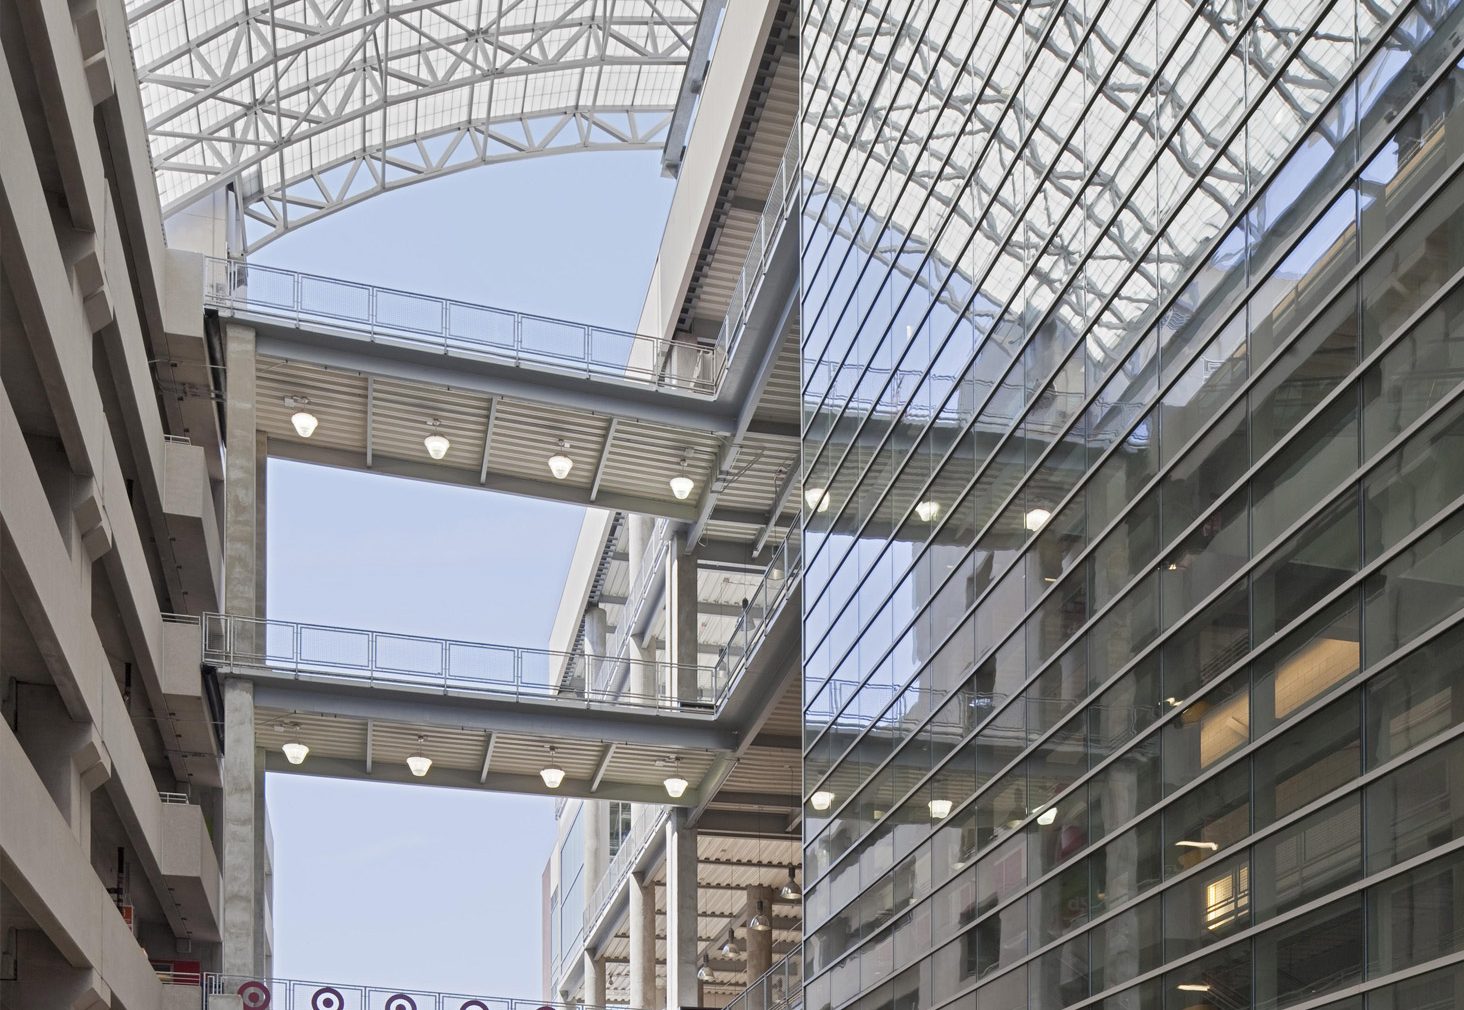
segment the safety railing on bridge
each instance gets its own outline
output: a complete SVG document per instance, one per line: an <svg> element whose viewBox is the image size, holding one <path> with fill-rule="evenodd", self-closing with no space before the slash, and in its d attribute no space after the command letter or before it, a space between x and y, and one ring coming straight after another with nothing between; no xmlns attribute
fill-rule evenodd
<svg viewBox="0 0 1464 1010"><path fill-rule="evenodd" d="M801 1005L803 992L803 971L801 943L761 976L751 983L726 1006L723 1010L786 1010Z"/></svg>
<svg viewBox="0 0 1464 1010"><path fill-rule="evenodd" d="M714 667L713 682L724 685L724 695L736 681L780 613L783 605L799 581L801 573L801 538L795 529L785 539L775 552L759 583L747 600L728 641L723 648Z"/></svg>
<svg viewBox="0 0 1464 1010"><path fill-rule="evenodd" d="M477 358L690 394L715 395L728 359L721 349L604 327L282 269L213 257L206 259L204 307L284 320L297 325L313 323L365 337L372 342L424 348L459 357Z"/></svg>
<svg viewBox="0 0 1464 1010"><path fill-rule="evenodd" d="M756 226L715 345L722 365L731 358L743 329L746 314L766 274L778 235L786 225L799 195L798 176L800 157L799 135L796 129L789 140Z"/></svg>
<svg viewBox="0 0 1464 1010"><path fill-rule="evenodd" d="M260 979L252 977L210 973L203 975L204 1010L209 1010L209 997L220 995L237 997L245 1010L608 1010L577 1003L564 1003L506 997L424 991L417 989L284 979Z"/></svg>
<svg viewBox="0 0 1464 1010"><path fill-rule="evenodd" d="M560 679L570 655L562 652L231 615L207 614L203 618L202 662L213 666L265 668L303 678L345 681L475 695L495 695L525 700L562 702L587 707L611 707L711 714L718 696L712 667L695 667L696 693L677 697L637 694L627 690L601 691L580 682L566 684ZM646 660L653 669L650 683L672 682L669 672L686 673L682 666Z"/></svg>

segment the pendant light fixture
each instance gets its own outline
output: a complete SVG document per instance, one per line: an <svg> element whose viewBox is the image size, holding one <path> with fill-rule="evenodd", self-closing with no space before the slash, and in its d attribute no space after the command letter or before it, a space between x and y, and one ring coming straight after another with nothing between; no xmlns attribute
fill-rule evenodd
<svg viewBox="0 0 1464 1010"><path fill-rule="evenodd" d="M948 799L932 799L928 805L932 820L942 820L949 816L953 805L952 801Z"/></svg>
<svg viewBox="0 0 1464 1010"><path fill-rule="evenodd" d="M756 910L754 915L749 921L748 925L750 929L761 932L768 931L771 929L771 923L765 912L765 904L763 900L759 899L756 903Z"/></svg>
<svg viewBox="0 0 1464 1010"><path fill-rule="evenodd" d="M705 953L702 957L701 962L696 974L697 979L702 982L707 982L712 980L712 972L709 965L709 960Z"/></svg>
<svg viewBox="0 0 1464 1010"><path fill-rule="evenodd" d="M426 775L432 766L433 761L422 753L422 748L425 742L425 737L417 736L417 749L405 760L412 775L416 777L422 777Z"/></svg>
<svg viewBox="0 0 1464 1010"><path fill-rule="evenodd" d="M810 798L810 803L813 809L818 812L823 812L828 810L836 797L833 792L826 790L818 790L813 793Z"/></svg>
<svg viewBox="0 0 1464 1010"><path fill-rule="evenodd" d="M791 900L802 898L802 890L796 879L795 871L795 867L791 865L788 868L788 876L780 891L781 897Z"/></svg>
<svg viewBox="0 0 1464 1010"><path fill-rule="evenodd" d="M681 472L671 478L669 484L673 494L677 500L684 500L688 498L694 488L694 481L686 472L688 465L688 457L684 454L680 461Z"/></svg>
<svg viewBox="0 0 1464 1010"><path fill-rule="evenodd" d="M308 755L310 750L308 746L296 740L292 740L282 745L283 752L291 765L301 765Z"/></svg>
<svg viewBox="0 0 1464 1010"><path fill-rule="evenodd" d="M736 939L735 932L735 928L731 928L719 949L720 953L725 957L732 957L740 951L740 946Z"/></svg>
<svg viewBox="0 0 1464 1010"><path fill-rule="evenodd" d="M434 460L440 460L444 458L451 445L450 440L437 431L441 426L440 420L436 418L429 419L428 425L433 431L424 438L424 445L430 457Z"/></svg>
<svg viewBox="0 0 1464 1010"><path fill-rule="evenodd" d="M291 422L297 434L303 438L309 438L314 432L318 425L318 418L312 413L305 409L309 404L309 398L304 396L286 396L283 401L285 408L292 411Z"/></svg>
<svg viewBox="0 0 1464 1010"><path fill-rule="evenodd" d="M820 513L827 511L830 504L827 489L820 487L806 489L804 497L806 505L810 510Z"/></svg>
<svg viewBox="0 0 1464 1010"><path fill-rule="evenodd" d="M551 475L558 480L562 480L566 478L574 467L574 461L566 454L571 447L571 443L563 439L559 439L557 443L559 451L550 457L547 462Z"/></svg>
<svg viewBox="0 0 1464 1010"><path fill-rule="evenodd" d="M557 789L561 784L565 776L565 771L556 764L555 757L556 749L552 745L548 749L549 761L548 765L540 770L540 775L546 787L550 789Z"/></svg>
<svg viewBox="0 0 1464 1010"><path fill-rule="evenodd" d="M689 782L679 774L678 759L673 757L669 762L670 773L663 781L663 785L671 799L680 798L689 786Z"/></svg>
<svg viewBox="0 0 1464 1010"><path fill-rule="evenodd" d="M1024 526L1029 532L1039 532L1051 518L1050 510L1038 507L1027 511L1024 518Z"/></svg>
<svg viewBox="0 0 1464 1010"><path fill-rule="evenodd" d="M932 522L939 517L941 510L939 502L932 500L924 500L916 504L915 511L918 518L923 522L928 523Z"/></svg>

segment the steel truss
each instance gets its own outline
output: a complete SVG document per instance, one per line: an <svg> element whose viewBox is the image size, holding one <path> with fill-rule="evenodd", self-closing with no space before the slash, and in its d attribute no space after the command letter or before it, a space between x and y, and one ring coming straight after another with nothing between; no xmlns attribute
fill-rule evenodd
<svg viewBox="0 0 1464 1010"><path fill-rule="evenodd" d="M255 248L300 225L386 190L478 165L571 150L656 148L664 143L704 0L401 0L134 0L127 15L159 191L166 216L233 182L252 227L248 246Z"/></svg>

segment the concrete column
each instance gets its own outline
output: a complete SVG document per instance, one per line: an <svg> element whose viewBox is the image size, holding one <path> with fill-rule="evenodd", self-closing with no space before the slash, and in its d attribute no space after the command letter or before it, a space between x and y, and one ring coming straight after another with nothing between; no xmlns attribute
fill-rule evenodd
<svg viewBox="0 0 1464 1010"><path fill-rule="evenodd" d="M686 810L676 809L666 822L667 930L667 969L666 1006L668 1010L697 1005L699 985L696 975L698 963L697 833L686 826Z"/></svg>
<svg viewBox="0 0 1464 1010"><path fill-rule="evenodd" d="M667 642L668 660L674 667L673 695L683 706L705 700L700 698L697 673L698 649L698 598L697 585L698 565L695 553L684 553L684 540L679 535L673 540L670 558L666 567Z"/></svg>
<svg viewBox="0 0 1464 1010"><path fill-rule="evenodd" d="M772 967L772 930L757 930L750 928L745 930L746 968L746 984L750 985ZM749 923L758 910L761 901L761 913L771 919L773 912L773 902L774 888L766 886L749 886L747 890L747 905L745 917Z"/></svg>
<svg viewBox="0 0 1464 1010"><path fill-rule="evenodd" d="M586 609L584 617L584 640L586 657L585 672L585 690L588 692L605 686L606 672L601 668L607 653L608 623L608 613L601 607L597 605Z"/></svg>
<svg viewBox="0 0 1464 1010"><path fill-rule="evenodd" d="M654 518L633 513L627 517L627 548L630 583L634 584L648 560L647 555L650 538L654 528Z"/></svg>
<svg viewBox="0 0 1464 1010"><path fill-rule="evenodd" d="M644 880L641 874L634 874L629 882L629 1005L632 1010L651 1010L656 1005L656 923L655 882Z"/></svg>
<svg viewBox="0 0 1464 1010"><path fill-rule="evenodd" d="M253 693L251 682L230 677L223 682L225 748L222 763L223 814L222 907L223 972L230 975L255 976L258 951L256 944L257 897L256 764Z"/></svg>
<svg viewBox="0 0 1464 1010"><path fill-rule="evenodd" d="M606 1005L606 962L587 949L583 952L584 1002L587 1007L602 1007Z"/></svg>
<svg viewBox="0 0 1464 1010"><path fill-rule="evenodd" d="M223 817L222 874L223 972L253 977L262 973L263 942L262 859L263 770L256 760L252 683L227 677L223 684L225 750L222 763ZM260 616L260 521L263 505L259 493L260 446L256 428L255 334L252 328L229 323L225 327L224 349L226 372L225 420L227 448L225 474L224 607L233 616ZM238 644L247 649L262 645L249 636Z"/></svg>
<svg viewBox="0 0 1464 1010"><path fill-rule="evenodd" d="M261 543L259 535L263 505L259 482L260 446L256 428L255 336L253 328L230 323L225 326L226 397L225 416L227 450L225 476L224 602L227 613L237 616L261 616L258 572Z"/></svg>
<svg viewBox="0 0 1464 1010"><path fill-rule="evenodd" d="M592 899L592 895L602 880L608 865L608 806L607 801L584 799L583 825L584 897L587 905Z"/></svg>

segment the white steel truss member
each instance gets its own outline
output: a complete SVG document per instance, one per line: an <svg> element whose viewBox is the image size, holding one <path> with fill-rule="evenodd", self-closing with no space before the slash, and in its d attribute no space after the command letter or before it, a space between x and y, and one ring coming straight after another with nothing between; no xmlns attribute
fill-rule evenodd
<svg viewBox="0 0 1464 1010"><path fill-rule="evenodd" d="M250 246L254 249L293 228L384 190L482 164L569 150L657 148L664 143L704 0L278 0L133 0L128 7L129 27L160 198L166 215L233 181L251 222Z"/></svg>

